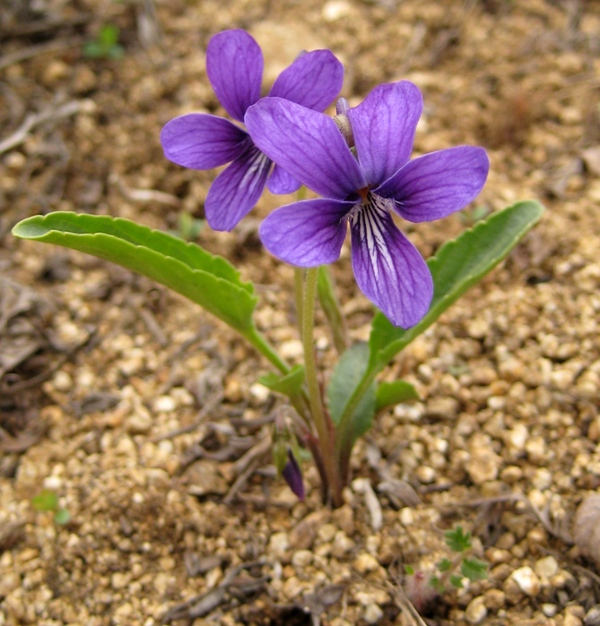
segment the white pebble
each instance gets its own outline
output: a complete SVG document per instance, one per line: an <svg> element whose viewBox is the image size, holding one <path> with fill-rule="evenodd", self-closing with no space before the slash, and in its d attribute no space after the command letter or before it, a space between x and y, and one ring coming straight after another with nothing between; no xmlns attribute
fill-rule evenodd
<svg viewBox="0 0 600 626"><path fill-rule="evenodd" d="M533 597L538 595L540 591L540 582L538 577L535 573L529 566L525 566L516 570L512 573L511 577L521 590L524 593L529 596Z"/></svg>
<svg viewBox="0 0 600 626"><path fill-rule="evenodd" d="M337 21L338 19L349 16L350 10L350 6L342 0L332 0L324 5L322 9L322 16L325 22L330 22Z"/></svg>
<svg viewBox="0 0 600 626"><path fill-rule="evenodd" d="M555 575L558 571L558 564L556 560L553 556L550 555L540 559L535 563L534 568L535 573L539 576L549 578Z"/></svg>
<svg viewBox="0 0 600 626"><path fill-rule="evenodd" d="M483 595L475 598L470 602L465 611L465 619L469 624L478 625L483 623L487 616L487 609L485 605Z"/></svg>
<svg viewBox="0 0 600 626"><path fill-rule="evenodd" d="M174 399L170 396L164 396L157 397L154 403L154 410L157 412L163 412L168 413L174 411L177 405Z"/></svg>
<svg viewBox="0 0 600 626"><path fill-rule="evenodd" d="M365 607L365 609L363 617L366 622L370 624L374 624L380 621L383 616L383 612L381 608L375 603L371 603Z"/></svg>

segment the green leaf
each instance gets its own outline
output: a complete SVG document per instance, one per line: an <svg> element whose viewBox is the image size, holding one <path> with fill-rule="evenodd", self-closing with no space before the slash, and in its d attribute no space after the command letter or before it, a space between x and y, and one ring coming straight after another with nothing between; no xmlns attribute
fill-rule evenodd
<svg viewBox="0 0 600 626"><path fill-rule="evenodd" d="M106 58L113 60L118 60L123 58L125 52L123 47L117 44L111 46L106 52Z"/></svg>
<svg viewBox="0 0 600 626"><path fill-rule="evenodd" d="M457 589L459 589L463 588L463 586L462 577L457 575L451 575L449 578L451 585Z"/></svg>
<svg viewBox="0 0 600 626"><path fill-rule="evenodd" d="M333 372L328 390L328 401L331 417L334 423L338 424L347 403L366 371L368 363L369 350L367 344L362 342L355 344L346 350L338 362ZM369 429L375 412L376 401L375 384L372 384L363 396L350 419L352 437L353 441Z"/></svg>
<svg viewBox="0 0 600 626"><path fill-rule="evenodd" d="M410 565L404 565L404 570L407 575L414 575L415 571L413 567Z"/></svg>
<svg viewBox="0 0 600 626"><path fill-rule="evenodd" d="M452 566L452 562L449 559L445 558L443 559L437 563L437 566L440 572L446 572L450 570Z"/></svg>
<svg viewBox="0 0 600 626"><path fill-rule="evenodd" d="M32 504L35 510L40 511L55 511L58 506L58 495L53 491L45 489L41 493L37 495L32 498Z"/></svg>
<svg viewBox="0 0 600 626"><path fill-rule="evenodd" d="M468 531L463 531L463 529L459 524L455 529L445 532L446 543L453 552L462 552L470 548L472 544L471 541L471 533Z"/></svg>
<svg viewBox="0 0 600 626"><path fill-rule="evenodd" d="M69 511L65 508L61 508L56 511L54 516L54 520L57 525L64 525L68 524L71 519L71 515Z"/></svg>
<svg viewBox="0 0 600 626"><path fill-rule="evenodd" d="M300 393L305 377L304 367L300 365L296 365L288 374L282 376L274 373L265 374L259 378L258 382L271 390L285 395L290 397Z"/></svg>
<svg viewBox="0 0 600 626"><path fill-rule="evenodd" d="M429 584L437 593L442 594L444 593L445 589L444 585L440 579L440 578L436 576L432 576L430 580L429 579Z"/></svg>
<svg viewBox="0 0 600 626"><path fill-rule="evenodd" d="M472 581L483 580L487 578L487 563L486 563L475 558L465 559L462 560L461 571L464 577L465 577Z"/></svg>
<svg viewBox="0 0 600 626"><path fill-rule="evenodd" d="M119 37L119 29L116 25L112 24L104 24L100 29L98 35L98 41L108 48L117 44Z"/></svg>
<svg viewBox="0 0 600 626"><path fill-rule="evenodd" d="M168 234L145 227L125 219L66 212L56 212L43 216L36 216L23 220L14 227L12 232L17 237L55 244L87 253L113 262L155 280L202 306L217 317L242 333L253 328L252 314L257 301L252 284L242 282L236 269L224 258L210 254L195 244L185 242Z"/></svg>
<svg viewBox="0 0 600 626"><path fill-rule="evenodd" d="M475 284L507 255L519 241L540 219L544 209L537 201L523 201L491 215L487 220L479 222L475 227L466 231L457 238L444 244L435 256L428 261L434 284L434 295L429 311L417 325L407 330L395 327L391 323L381 312L377 313L373 321L370 339L370 355L369 368L376 370L383 368L400 351L427 328L453 303L468 289Z"/></svg>
<svg viewBox="0 0 600 626"><path fill-rule="evenodd" d="M403 380L397 380L390 382L383 382L377 387L376 394L376 412L391 406L404 402L412 400L416 400L420 397L414 386L408 382Z"/></svg>
<svg viewBox="0 0 600 626"><path fill-rule="evenodd" d="M104 53L104 49L102 45L95 41L91 41L93 42L88 42L84 44L83 51L85 56L89 58L101 58Z"/></svg>

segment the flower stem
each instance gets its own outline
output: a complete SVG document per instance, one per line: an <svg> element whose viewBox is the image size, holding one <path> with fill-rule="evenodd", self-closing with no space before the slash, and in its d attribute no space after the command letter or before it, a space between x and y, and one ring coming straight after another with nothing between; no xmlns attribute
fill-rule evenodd
<svg viewBox="0 0 600 626"><path fill-rule="evenodd" d="M341 490L338 473L335 465L333 443L333 427L329 418L324 409L318 378L317 367L313 342L315 304L319 267L307 269L302 312L302 338L304 354L306 378L311 412L318 436L322 459L325 465L325 471L328 482L326 489L331 495L334 506L341 506Z"/></svg>
<svg viewBox="0 0 600 626"><path fill-rule="evenodd" d="M298 267L294 267L294 277L295 297L295 301L297 320L298 327L301 335L302 335L303 325L302 319L303 313L303 292L304 288L303 284L304 280L304 270Z"/></svg>

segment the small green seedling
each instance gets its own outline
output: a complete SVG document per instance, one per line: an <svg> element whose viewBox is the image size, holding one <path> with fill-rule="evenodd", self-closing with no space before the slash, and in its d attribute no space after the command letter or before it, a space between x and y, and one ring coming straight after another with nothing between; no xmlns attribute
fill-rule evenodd
<svg viewBox="0 0 600 626"><path fill-rule="evenodd" d="M174 232L173 234L180 237L186 242L195 241L197 240L199 235L205 224L205 220L194 217L188 213L182 211L179 217L179 227L178 232Z"/></svg>
<svg viewBox="0 0 600 626"><path fill-rule="evenodd" d="M490 214L491 210L489 206L485 205L480 205L470 209L466 208L456 214L463 225L471 227L478 222L484 219Z"/></svg>
<svg viewBox="0 0 600 626"><path fill-rule="evenodd" d="M113 60L122 58L124 54L124 48L118 43L119 37L119 28L113 24L106 24L101 27L95 40L86 43L83 50L86 57L96 59L111 59Z"/></svg>
<svg viewBox="0 0 600 626"><path fill-rule="evenodd" d="M50 511L54 513L54 520L56 524L62 526L68 524L71 519L70 512L65 508L59 506L59 502L58 495L52 490L45 489L40 493L32 498L32 502L33 508L37 511Z"/></svg>
<svg viewBox="0 0 600 626"><path fill-rule="evenodd" d="M416 570L410 565L405 566L405 590L408 597L420 613L425 611L437 595L445 593L448 588L460 589L464 587L463 581L467 579L472 582L486 579L488 564L471 555L472 549L471 533L462 529L461 525L445 533L446 544L455 555L453 558L444 558L437 562L435 572L428 577L422 570Z"/></svg>

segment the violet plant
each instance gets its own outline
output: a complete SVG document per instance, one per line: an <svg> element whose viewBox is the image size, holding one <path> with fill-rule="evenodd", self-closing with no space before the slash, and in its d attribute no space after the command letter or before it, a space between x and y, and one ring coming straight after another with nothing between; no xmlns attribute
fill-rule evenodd
<svg viewBox="0 0 600 626"><path fill-rule="evenodd" d="M418 398L415 388L405 380L377 382L377 378L403 348L435 321L461 295L500 262L539 219L544 209L535 201L520 202L494 214L441 247L427 263L395 224L394 215L413 223L446 217L472 203L484 185L490 164L483 148L461 145L410 160L416 126L423 110L419 88L407 81L379 85L353 109L344 98L339 99L333 118L323 112L341 90L344 68L329 50L302 53L277 79L266 97L260 97L264 57L253 37L239 29L215 34L207 48L207 75L220 103L234 121L201 112L174 118L162 129L161 140L166 157L182 166L203 170L229 164L216 178L204 203L207 222L215 230L231 230L256 204L266 185L274 193L298 192L298 201L274 210L262 223L259 234L267 251L294 267L294 287L299 333L304 349L304 363L290 366L257 327L252 316L258 301L253 284L240 279L240 273L225 259L175 237L117 217L59 212L24 219L12 229L17 237L51 243L93 254L145 275L196 302L240 334L267 360L274 370L258 379L264 386L287 398L289 419L277 414L273 427L273 457L277 469L299 498L305 497L299 448L309 449L319 473L323 500L336 507L343 503L342 493L350 478L349 463L354 442L371 427L374 417L391 406ZM337 260L350 227L352 264L358 287L378 309L374 314L369 340L349 345L344 317L328 266ZM313 339L315 308L318 299L331 328L339 360L332 372L324 372L319 365ZM306 200L306 188L316 195Z"/></svg>

